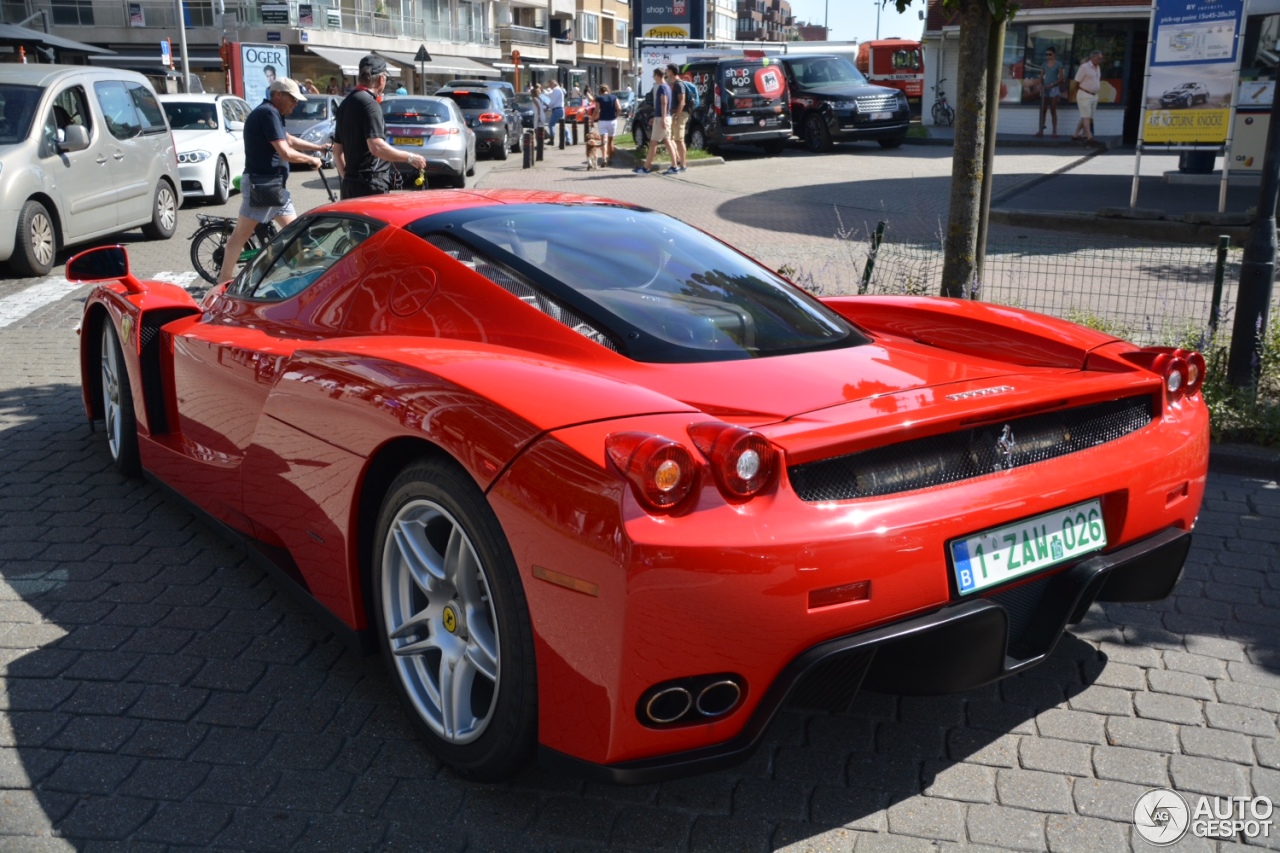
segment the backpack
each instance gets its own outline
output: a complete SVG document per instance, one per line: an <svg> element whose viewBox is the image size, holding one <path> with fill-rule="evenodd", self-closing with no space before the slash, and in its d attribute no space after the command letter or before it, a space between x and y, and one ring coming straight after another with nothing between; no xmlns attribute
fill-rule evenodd
<svg viewBox="0 0 1280 853"><path fill-rule="evenodd" d="M695 109L700 106L700 97L698 87L690 81L680 80L685 96L685 110L691 112Z"/></svg>

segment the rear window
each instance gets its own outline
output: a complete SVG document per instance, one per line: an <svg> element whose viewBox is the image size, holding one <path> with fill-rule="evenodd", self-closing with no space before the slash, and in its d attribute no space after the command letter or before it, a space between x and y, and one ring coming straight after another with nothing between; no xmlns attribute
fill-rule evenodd
<svg viewBox="0 0 1280 853"><path fill-rule="evenodd" d="M443 97L447 97L455 101L462 110L487 110L492 108L493 100L489 94L484 92L458 91L456 92L443 92L437 93Z"/></svg>
<svg viewBox="0 0 1280 853"><path fill-rule="evenodd" d="M448 122L451 118L448 106L442 102L437 100L398 98L381 103L385 122L404 125L432 125Z"/></svg>
<svg viewBox="0 0 1280 853"><path fill-rule="evenodd" d="M409 227L420 236L443 233L474 246L488 257L544 288L547 295L575 310L620 343L627 356L641 362L685 363L745 359L856 345L868 340L836 313L769 270L705 234L664 214L605 205L513 205L472 209L429 217Z"/></svg>
<svg viewBox="0 0 1280 853"><path fill-rule="evenodd" d="M25 140L30 132L43 90L37 87L0 84L0 145L10 145L17 144Z"/></svg>

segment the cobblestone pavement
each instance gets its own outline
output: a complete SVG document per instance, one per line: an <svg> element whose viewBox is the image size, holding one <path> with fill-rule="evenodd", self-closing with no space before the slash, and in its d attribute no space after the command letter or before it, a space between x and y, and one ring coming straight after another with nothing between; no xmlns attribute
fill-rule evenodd
<svg viewBox="0 0 1280 853"><path fill-rule="evenodd" d="M752 760L733 770L662 784L623 789L535 771L504 787L467 784L442 768L414 739L378 659L353 656L253 564L150 484L120 478L109 465L102 435L89 433L79 399L75 334L82 288L8 323L0 317L0 496L0 850L197 848L476 851L708 850L924 850L961 845L1092 853L1147 848L1130 825L1136 799L1150 787L1169 786L1187 795L1280 796L1280 490L1274 482L1213 473L1185 577L1170 600L1154 606L1096 606L1042 667L996 686L957 696L909 699L864 693L846 715L784 713ZM718 215L743 197L734 183L808 158L741 159L678 179L565 171L568 155L534 169L548 188L599 186L602 195L646 195L653 206L703 217L713 234L767 238L768 228ZM185 242L137 245L134 271L184 270ZM908 152L857 151L833 156L847 168L881 168ZM536 185L531 174L503 167L482 179L483 185ZM798 228L807 203L794 195L777 209ZM31 287L32 281L0 281L0 302ZM1178 850L1230 849L1233 845L1187 838Z"/></svg>

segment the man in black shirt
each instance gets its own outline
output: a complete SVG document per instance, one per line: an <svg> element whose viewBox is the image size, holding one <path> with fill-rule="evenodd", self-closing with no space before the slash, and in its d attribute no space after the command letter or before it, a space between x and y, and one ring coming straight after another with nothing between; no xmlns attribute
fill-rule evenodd
<svg viewBox="0 0 1280 853"><path fill-rule="evenodd" d="M265 183L278 177L288 180L289 162L310 164L317 168L321 166L321 158L306 155L303 151L323 151L325 147L286 133L282 118L292 113L297 103L307 100L297 83L288 77L270 83L266 100L249 114L244 124L245 170L241 180L241 204L237 224L225 246L219 282L233 278L244 244L257 226L274 219L280 228L296 219L296 213L287 189L282 188L283 202L273 205L253 205L253 182Z"/></svg>
<svg viewBox="0 0 1280 853"><path fill-rule="evenodd" d="M391 189L391 162L404 162L419 170L425 169L426 161L422 155L397 150L387 142L384 119L379 103L387 81L387 66L384 58L371 54L362 58L359 64L358 87L340 103L336 113L335 142L333 148L335 165L341 177L341 198L346 199L385 193Z"/></svg>

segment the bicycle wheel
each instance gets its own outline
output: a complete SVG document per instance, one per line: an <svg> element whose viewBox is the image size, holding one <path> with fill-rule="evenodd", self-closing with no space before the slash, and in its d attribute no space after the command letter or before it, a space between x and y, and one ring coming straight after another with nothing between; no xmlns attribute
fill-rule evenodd
<svg viewBox="0 0 1280 853"><path fill-rule="evenodd" d="M945 122L945 106L940 102L935 102L932 107L931 113L932 121L935 126L942 126Z"/></svg>
<svg viewBox="0 0 1280 853"><path fill-rule="evenodd" d="M219 277L224 257L224 247L231 233L232 225L209 224L203 227L193 235L190 250L190 257L194 267L203 279L212 284L219 283ZM256 252L260 245L256 235L250 235L241 253ZM236 273L241 268L238 263Z"/></svg>

